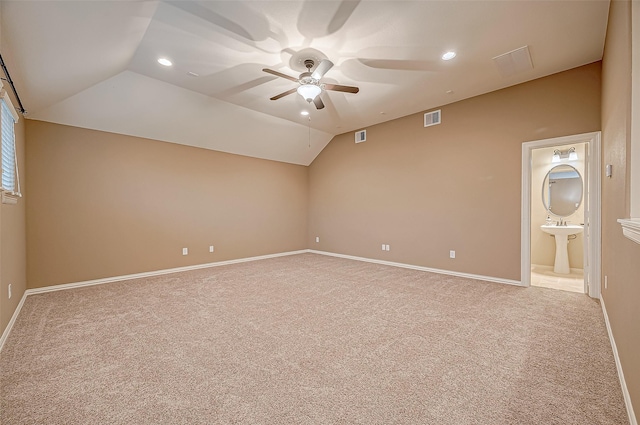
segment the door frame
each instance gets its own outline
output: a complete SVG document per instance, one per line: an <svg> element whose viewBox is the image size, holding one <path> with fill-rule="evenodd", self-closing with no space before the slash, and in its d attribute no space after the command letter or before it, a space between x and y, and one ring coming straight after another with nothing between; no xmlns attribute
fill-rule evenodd
<svg viewBox="0 0 640 425"><path fill-rule="evenodd" d="M531 188L532 172L532 151L539 148L576 143L586 143L587 158L585 162L588 170L587 181L589 188L589 194L585 211L589 211L585 215L585 256L588 257L585 284L585 292L592 298L600 299L601 287L601 166L601 132L593 132L527 142L522 143L522 201L521 216L522 220L521 229L521 285L527 287L531 285L531 200L532 192Z"/></svg>

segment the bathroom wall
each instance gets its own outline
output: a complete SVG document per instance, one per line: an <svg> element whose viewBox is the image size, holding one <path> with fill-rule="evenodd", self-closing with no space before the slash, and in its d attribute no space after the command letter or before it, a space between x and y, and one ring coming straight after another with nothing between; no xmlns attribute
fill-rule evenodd
<svg viewBox="0 0 640 425"><path fill-rule="evenodd" d="M539 227L546 223L547 212L542 200L542 191L544 179L549 170L558 164L569 164L578 170L583 179L585 190L587 180L585 172L586 143L536 149L532 153L532 173L531 226L531 264L553 266L555 259L555 242L553 236L543 232ZM576 240L570 240L568 247L570 268L583 269L584 255L583 234L578 234ZM565 150L574 146L578 155L578 160L572 161L564 161L560 163L551 163L554 149L561 149ZM584 224L584 198L582 203L575 213L565 219L569 224ZM551 215L552 220L557 221L558 217Z"/></svg>

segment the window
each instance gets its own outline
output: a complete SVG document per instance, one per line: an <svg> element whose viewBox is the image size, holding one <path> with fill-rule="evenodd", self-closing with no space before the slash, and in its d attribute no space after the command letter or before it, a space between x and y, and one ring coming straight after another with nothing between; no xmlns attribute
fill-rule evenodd
<svg viewBox="0 0 640 425"><path fill-rule="evenodd" d="M0 84L0 127L1 149L0 153L1 177L2 203L17 203L17 198L21 196L20 191L19 177L17 164L14 126L18 119L18 116L7 94Z"/></svg>
<svg viewBox="0 0 640 425"><path fill-rule="evenodd" d="M15 141L14 126L15 122L11 113L4 99L1 100L1 116L0 120L1 124L1 139L2 179L2 188L7 191L14 192L15 190Z"/></svg>

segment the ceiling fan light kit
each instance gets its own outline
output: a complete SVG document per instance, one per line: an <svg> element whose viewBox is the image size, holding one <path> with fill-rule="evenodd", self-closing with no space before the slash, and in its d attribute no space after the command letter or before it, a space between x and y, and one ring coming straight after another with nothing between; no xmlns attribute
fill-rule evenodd
<svg viewBox="0 0 640 425"><path fill-rule="evenodd" d="M322 90L320 86L315 84L310 83L308 84L304 84L300 85L297 89L297 93L301 95L307 102L311 102L320 94Z"/></svg>

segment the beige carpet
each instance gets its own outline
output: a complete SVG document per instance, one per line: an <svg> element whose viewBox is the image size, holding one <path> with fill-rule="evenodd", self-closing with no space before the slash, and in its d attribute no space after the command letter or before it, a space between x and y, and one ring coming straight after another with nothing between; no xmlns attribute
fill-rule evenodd
<svg viewBox="0 0 640 425"><path fill-rule="evenodd" d="M310 254L300 255L44 294L29 296L0 357L1 424L517 424L628 424L611 349L599 304L585 295L539 288L521 288Z"/></svg>

